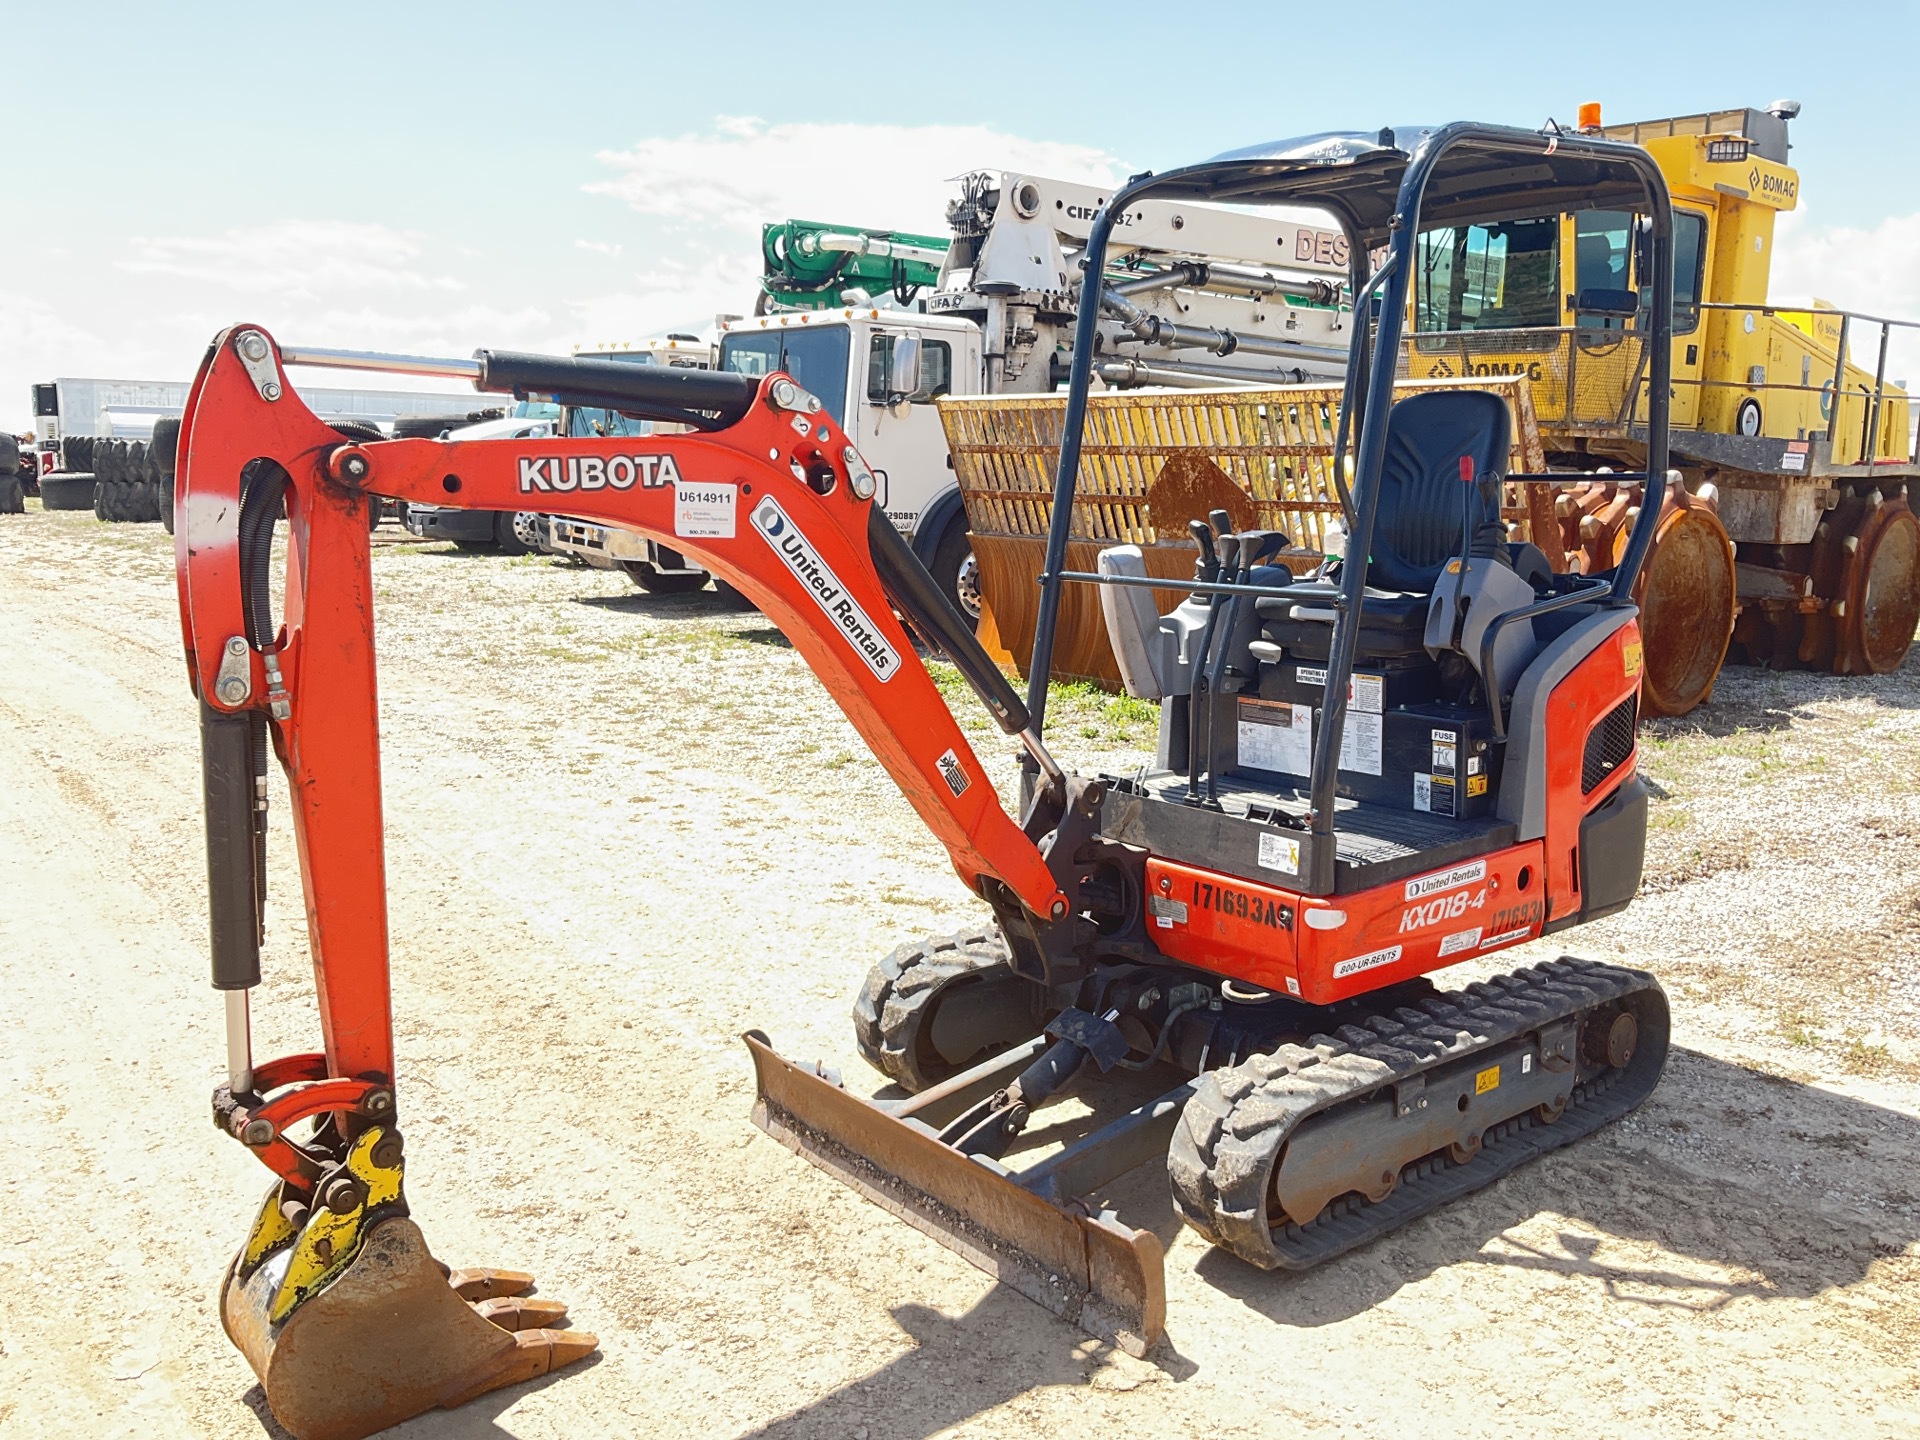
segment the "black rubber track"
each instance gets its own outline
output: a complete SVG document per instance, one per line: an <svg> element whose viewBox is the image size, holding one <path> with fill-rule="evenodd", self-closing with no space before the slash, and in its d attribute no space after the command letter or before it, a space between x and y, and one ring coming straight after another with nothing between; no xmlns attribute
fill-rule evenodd
<svg viewBox="0 0 1920 1440"><path fill-rule="evenodd" d="M1009 952L997 929L976 929L915 944L902 945L870 970L853 1007L856 1041L863 1058L906 1090L917 1093L961 1070L988 1052L956 1064L941 1057L932 1047L928 1033L937 1000L956 983L973 976L988 979L1010 978ZM1008 1038L1015 1043L1038 1029L1022 1008L1009 1018L1015 1033Z"/></svg>
<svg viewBox="0 0 1920 1440"><path fill-rule="evenodd" d="M1203 1076L1169 1145L1168 1164L1175 1206L1184 1219L1213 1243L1261 1268L1305 1269L1358 1247L1495 1180L1526 1161L1577 1140L1635 1108L1654 1089L1664 1065L1670 1033L1665 995L1650 974L1596 962L1563 957L1352 1025ZM1272 1176L1285 1145L1302 1123L1347 1102L1365 1099L1389 1084L1498 1046L1582 1011L1616 1005L1631 1009L1640 1025L1638 1046L1625 1069L1603 1069L1576 1085L1560 1118L1545 1125L1530 1111L1487 1128L1478 1154L1461 1164L1438 1152L1403 1168L1395 1191L1375 1204L1353 1193L1335 1199L1307 1225L1268 1223Z"/></svg>

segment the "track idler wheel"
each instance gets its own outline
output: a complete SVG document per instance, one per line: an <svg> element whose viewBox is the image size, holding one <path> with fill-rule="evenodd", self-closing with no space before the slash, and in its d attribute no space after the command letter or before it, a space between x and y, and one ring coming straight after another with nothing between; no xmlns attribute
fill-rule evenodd
<svg viewBox="0 0 1920 1440"><path fill-rule="evenodd" d="M1726 655L1738 606L1733 547L1718 516L1716 490L1709 484L1692 493L1671 484L1662 505L1653 544L1635 585L1645 656L1641 713L1658 716L1682 715L1708 700ZM1572 571L1592 575L1614 568L1624 556L1632 526L1640 513L1642 486L1603 482L1571 487L1555 505Z"/></svg>
<svg viewBox="0 0 1920 1440"><path fill-rule="evenodd" d="M397 1137L370 1130L356 1140L345 1163L304 1197L277 1183L264 1201L246 1245L230 1267L220 1293L223 1327L254 1369L273 1415L298 1440L358 1440L433 1408L452 1408L491 1390L538 1377L588 1356L598 1345L592 1334L548 1327L565 1319L564 1303L526 1296L534 1277L505 1270L450 1271L435 1260L400 1199Z"/></svg>

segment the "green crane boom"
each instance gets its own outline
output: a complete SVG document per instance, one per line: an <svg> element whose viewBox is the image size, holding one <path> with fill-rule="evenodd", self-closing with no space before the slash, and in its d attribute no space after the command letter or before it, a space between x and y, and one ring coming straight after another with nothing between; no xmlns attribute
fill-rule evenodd
<svg viewBox="0 0 1920 1440"><path fill-rule="evenodd" d="M950 242L947 238L792 219L762 226L763 274L755 313L765 314L771 309L826 309L847 303L846 291L857 289L874 298L889 290L897 302L905 306L921 288L935 284Z"/></svg>

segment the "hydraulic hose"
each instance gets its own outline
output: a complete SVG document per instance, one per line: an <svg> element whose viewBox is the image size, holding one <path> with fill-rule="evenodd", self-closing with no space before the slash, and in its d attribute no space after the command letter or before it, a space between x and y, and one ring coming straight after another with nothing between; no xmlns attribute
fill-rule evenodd
<svg viewBox="0 0 1920 1440"><path fill-rule="evenodd" d="M242 608L249 643L263 652L276 638L271 608L271 559L273 536L282 510L288 479L285 471L271 461L256 462L243 476L239 531L239 553L243 587ZM256 938L263 942L266 893L266 854L268 818L267 769L270 746L266 713L256 708L248 713L253 799L253 867Z"/></svg>

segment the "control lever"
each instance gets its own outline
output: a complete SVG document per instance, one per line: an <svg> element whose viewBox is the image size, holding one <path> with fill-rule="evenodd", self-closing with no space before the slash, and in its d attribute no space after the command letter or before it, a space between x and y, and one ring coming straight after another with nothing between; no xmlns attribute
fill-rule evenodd
<svg viewBox="0 0 1920 1440"><path fill-rule="evenodd" d="M1236 632L1251 597L1238 594L1224 597L1224 620L1219 627L1224 633L1215 641L1210 627L1203 653L1205 688L1209 703L1206 708L1206 804L1211 808L1219 809L1213 744L1215 712L1212 697L1218 693L1224 680ZM1242 535L1223 536L1220 541L1224 578L1230 583L1245 584L1250 582L1257 549L1260 543L1278 538L1271 532L1249 532Z"/></svg>
<svg viewBox="0 0 1920 1440"><path fill-rule="evenodd" d="M1203 715L1207 719L1206 730L1209 752L1212 729L1209 716L1204 715L1211 687L1208 673L1213 644L1223 613L1233 607L1218 603L1222 597L1214 597L1202 634L1198 652L1193 661L1193 679L1189 694L1188 728L1189 734L1188 801L1199 801L1198 781L1201 771L1201 736ZM1237 572L1241 542L1240 537L1224 532L1217 539L1219 573L1231 583Z"/></svg>
<svg viewBox="0 0 1920 1440"><path fill-rule="evenodd" d="M1454 619L1451 646L1456 650L1461 650L1465 619L1462 607L1462 596L1472 556L1473 534L1473 520L1472 516L1475 474L1475 461L1469 453L1458 458L1458 477L1462 484L1462 536L1460 558L1455 574L1453 605Z"/></svg>
<svg viewBox="0 0 1920 1440"><path fill-rule="evenodd" d="M1232 517L1225 509L1215 509L1209 512L1209 519L1215 531L1222 537L1232 534Z"/></svg>
<svg viewBox="0 0 1920 1440"><path fill-rule="evenodd" d="M1270 530L1246 531L1240 536L1243 568L1249 570L1266 562L1288 543L1289 537L1282 532Z"/></svg>
<svg viewBox="0 0 1920 1440"><path fill-rule="evenodd" d="M1195 579L1210 584L1216 580L1219 572L1219 559L1214 544L1213 533L1206 522L1196 519L1189 521L1189 529L1199 549L1199 557L1196 563Z"/></svg>

